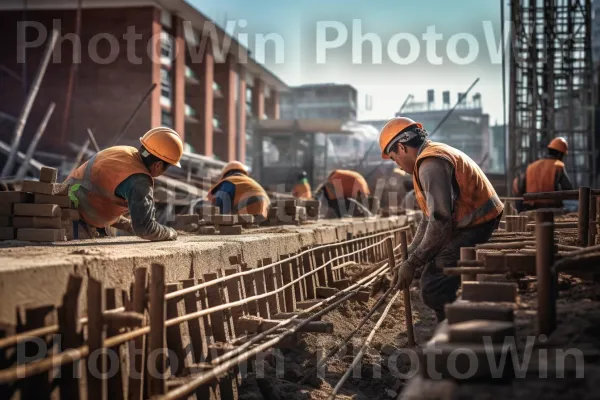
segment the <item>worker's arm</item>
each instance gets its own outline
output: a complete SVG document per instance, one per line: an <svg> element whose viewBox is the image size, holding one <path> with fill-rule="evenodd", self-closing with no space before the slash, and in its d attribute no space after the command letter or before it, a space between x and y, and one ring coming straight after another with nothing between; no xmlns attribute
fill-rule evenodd
<svg viewBox="0 0 600 400"><path fill-rule="evenodd" d="M173 240L177 239L177 232L173 229L159 224L155 219L155 211L153 195L153 187L151 178L144 174L136 174L131 176L121 183L114 192L117 196L127 201L134 233L141 238L152 241L158 241Z"/></svg>
<svg viewBox="0 0 600 400"><path fill-rule="evenodd" d="M415 270L433 260L442 247L451 240L453 229L453 209L455 193L452 186L453 178L453 167L448 161L432 157L424 160L419 169L419 178L423 191L428 197L429 217L423 214L423 219L427 222L420 228L424 230L423 237L409 253L408 260L403 263L400 268L401 281L399 286L407 287L412 280Z"/></svg>
<svg viewBox="0 0 600 400"><path fill-rule="evenodd" d="M566 171L566 169L562 168L557 173L555 186L557 191L570 190L574 189L571 181Z"/></svg>
<svg viewBox="0 0 600 400"><path fill-rule="evenodd" d="M215 206L219 208L221 214L232 214L233 204L233 200L235 197L236 188L234 184L228 181L224 181L217 186L214 190Z"/></svg>

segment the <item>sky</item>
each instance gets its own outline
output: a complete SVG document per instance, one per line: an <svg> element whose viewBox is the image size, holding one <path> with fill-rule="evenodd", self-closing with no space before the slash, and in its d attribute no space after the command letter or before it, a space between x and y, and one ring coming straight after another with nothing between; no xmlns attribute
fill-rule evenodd
<svg viewBox="0 0 600 400"><path fill-rule="evenodd" d="M202 12L214 20L250 49L254 57L290 86L314 83L336 83L353 85L359 92L358 119L385 119L393 116L408 95L412 94L417 102L425 102L427 89L435 89L436 103L441 104L442 91L449 90L452 105L456 100L459 92L464 92L477 77L481 79L468 96L481 93L484 112L489 113L491 124L502 123L503 119L500 6L500 0L462 0L458 1L438 0L304 0L300 1L278 0L188 0ZM263 46L261 38L272 38Z"/></svg>

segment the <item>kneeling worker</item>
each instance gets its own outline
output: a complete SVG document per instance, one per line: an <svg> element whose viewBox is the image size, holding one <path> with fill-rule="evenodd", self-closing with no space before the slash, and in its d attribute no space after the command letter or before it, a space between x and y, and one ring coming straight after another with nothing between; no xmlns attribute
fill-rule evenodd
<svg viewBox="0 0 600 400"><path fill-rule="evenodd" d="M308 200L312 199L312 192L311 187L308 181L308 177L306 171L303 171L298 178L298 182L294 186L292 190L292 194L295 198Z"/></svg>
<svg viewBox="0 0 600 400"><path fill-rule="evenodd" d="M370 196L370 190L364 177L360 174L354 171L337 169L331 172L325 183L317 190L318 194L317 196L321 203L322 216L326 218L341 218L346 216L361 217L372 216L372 213L362 203L369 194Z"/></svg>
<svg viewBox="0 0 600 400"><path fill-rule="evenodd" d="M512 190L514 196L521 196L527 193L552 192L553 191L572 190L573 186L566 172L563 160L568 151L568 143L564 138L559 137L552 140L548 146L548 156L534 162L528 166L525 173L521 174L514 179ZM528 210L540 208L562 208L563 204L562 200L535 200L515 204L518 211Z"/></svg>
<svg viewBox="0 0 600 400"><path fill-rule="evenodd" d="M138 149L128 146L117 146L106 149L96 154L72 173L65 182L71 186L70 196L81 216L80 227L103 228L113 226L135 234L141 238L153 241L176 240L177 236L176 230L159 224L155 219L155 211L153 195L153 178L162 175L172 165L180 167L179 162L183 153L183 144L177 133L170 128L159 127L149 130L140 140L142 146ZM130 222L122 217L128 211L131 218Z"/></svg>
<svg viewBox="0 0 600 400"><path fill-rule="evenodd" d="M416 199L424 215L408 251L408 260L402 263L397 272L397 287L403 289L409 286L417 269L423 267L420 283L422 300L429 307L435 311L438 321L445 319L444 305L454 301L460 284L460 277L443 275L443 267L455 267L460 257L460 248L473 246L488 241L499 223L503 210L503 205L488 179L476 163L464 153L447 145L427 140L427 133L420 124L408 118L399 117L388 121L381 131L379 140L383 158L395 161L403 170L412 175Z"/></svg>
<svg viewBox="0 0 600 400"><path fill-rule="evenodd" d="M246 214L255 215L257 224L267 219L270 203L269 197L261 185L249 176L247 167L238 161L232 161L225 166L223 170L219 181L209 192L208 199L213 205L217 206L222 214Z"/></svg>

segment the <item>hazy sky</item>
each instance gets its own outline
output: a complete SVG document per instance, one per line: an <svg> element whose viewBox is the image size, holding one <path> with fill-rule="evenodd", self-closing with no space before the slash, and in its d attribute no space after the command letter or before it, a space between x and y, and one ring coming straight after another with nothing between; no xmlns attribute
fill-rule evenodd
<svg viewBox="0 0 600 400"><path fill-rule="evenodd" d="M259 59L262 46L257 46L256 35L269 35L280 38L278 46L272 41L265 47L264 64L289 85L312 83L350 83L359 90L359 119L389 118L398 109L408 94L413 94L416 101L425 101L427 89L436 89L436 102L441 103L441 91L451 90L451 104L456 101L457 93L465 91L478 76L480 81L470 94L481 93L484 111L491 114L491 123L502 122L502 89L500 39L500 0L371 0L304 0L300 1L272 0L188 0L203 12L223 26L229 21L229 31L250 49ZM365 109L365 95L373 96L372 110ZM368 40L361 45L360 37L375 39L375 47Z"/></svg>

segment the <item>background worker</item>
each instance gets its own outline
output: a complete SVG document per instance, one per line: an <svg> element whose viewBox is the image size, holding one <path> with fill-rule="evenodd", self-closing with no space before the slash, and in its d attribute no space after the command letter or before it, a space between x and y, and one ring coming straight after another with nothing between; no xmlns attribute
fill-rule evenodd
<svg viewBox="0 0 600 400"><path fill-rule="evenodd" d="M427 133L420 124L408 118L399 117L388 121L381 131L379 139L383 159L390 158L406 172L413 175L415 196L423 215L415 236L408 250L408 259L397 269L396 286L401 289L408 287L413 279L417 268L424 267L420 279L422 301L435 312L439 322L445 319L444 305L455 300L461 277L443 275L443 268L455 266L460 257L460 249L488 241L499 223L503 210L503 205L488 179L475 162L464 153L447 145L426 140Z"/></svg>
<svg viewBox="0 0 600 400"><path fill-rule="evenodd" d="M526 193L535 193L568 190L572 190L573 186L566 172L563 160L568 151L568 143L564 138L559 137L552 140L548 146L548 156L534 162L527 167L526 172L519 175L513 180L513 185L512 190L514 196L521 196ZM563 204L562 200L536 200L532 201L518 202L515 205L518 211L530 210L544 207L547 208L562 208Z"/></svg>
<svg viewBox="0 0 600 400"><path fill-rule="evenodd" d="M219 208L221 214L249 214L255 216L258 224L267 218L270 204L269 197L261 185L249 176L247 167L238 161L232 161L225 166L221 174L220 180L209 192L208 198L211 203Z"/></svg>
<svg viewBox="0 0 600 400"><path fill-rule="evenodd" d="M142 146L138 149L128 146L118 146L109 148L99 152L74 171L65 182L71 186L70 196L81 216L80 227L90 232L90 228L103 228L112 226L151 241L177 240L176 230L159 224L155 219L155 211L153 193L153 178L162 175L172 165L180 167L179 162L183 153L183 144L177 133L170 128L159 127L149 130L140 140ZM128 212L131 218L130 222L122 216Z"/></svg>
<svg viewBox="0 0 600 400"><path fill-rule="evenodd" d="M361 217L373 216L367 207L363 205L370 191L366 181L362 175L354 171L337 169L331 172L327 179L317 191L318 193L317 197L321 203L321 213L323 218L341 218L346 216Z"/></svg>
<svg viewBox="0 0 600 400"><path fill-rule="evenodd" d="M298 182L294 186L292 191L292 195L296 198L301 199L308 199L308 200L312 199L312 194L311 187L308 181L308 176L306 172L307 171L303 171L298 177Z"/></svg>

